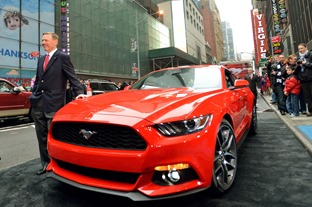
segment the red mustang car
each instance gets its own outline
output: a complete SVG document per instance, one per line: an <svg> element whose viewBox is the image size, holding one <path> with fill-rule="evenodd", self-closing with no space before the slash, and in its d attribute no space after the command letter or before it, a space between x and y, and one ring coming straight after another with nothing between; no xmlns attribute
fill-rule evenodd
<svg viewBox="0 0 312 207"><path fill-rule="evenodd" d="M27 117L31 119L31 109L29 97L30 97L31 93L26 91L7 80L2 78L0 78L0 120L14 119L22 117Z"/></svg>
<svg viewBox="0 0 312 207"><path fill-rule="evenodd" d="M198 192L209 188L218 193L223 193L230 189L234 181L237 169L237 149L247 135L256 133L257 125L256 107L253 95L249 88L246 80L236 80L229 70L222 66L210 65L201 65L197 66L187 66L164 69L152 72L143 77L128 89L73 101L57 112L52 122L48 137L48 150L52 160L48 166L49 176L77 187L103 193L124 196L137 201L169 198Z"/></svg>

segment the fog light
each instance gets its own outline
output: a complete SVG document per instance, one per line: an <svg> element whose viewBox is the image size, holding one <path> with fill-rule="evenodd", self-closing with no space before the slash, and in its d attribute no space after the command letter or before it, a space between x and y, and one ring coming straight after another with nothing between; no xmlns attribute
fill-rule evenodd
<svg viewBox="0 0 312 207"><path fill-rule="evenodd" d="M178 182L180 179L180 175L178 171L176 170L171 170L170 172L169 170L167 177L168 175L169 180L174 183Z"/></svg>
<svg viewBox="0 0 312 207"><path fill-rule="evenodd" d="M173 164L169 165L159 166L155 167L155 170L158 171L165 171L178 170L182 170L186 169L190 167L189 164L183 163L176 163L178 164Z"/></svg>
<svg viewBox="0 0 312 207"><path fill-rule="evenodd" d="M190 165L185 163L176 163L178 164L174 164L159 166L155 167L155 171L152 180L152 182L158 185L163 186L168 186L180 184L188 182L194 180L198 179L196 172L192 169Z"/></svg>

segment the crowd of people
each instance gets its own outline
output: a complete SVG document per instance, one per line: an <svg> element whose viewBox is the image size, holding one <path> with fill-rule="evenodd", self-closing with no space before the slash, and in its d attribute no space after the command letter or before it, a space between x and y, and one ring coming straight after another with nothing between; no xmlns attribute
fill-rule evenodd
<svg viewBox="0 0 312 207"><path fill-rule="evenodd" d="M262 94L272 96L271 104L277 104L278 109L282 115L288 114L291 117L297 117L301 114L310 117L312 116L312 51L308 51L306 43L302 43L298 45L298 55L294 54L289 55L287 58L282 54L274 55L273 58L268 59L267 69L267 73L258 78L258 86Z"/></svg>

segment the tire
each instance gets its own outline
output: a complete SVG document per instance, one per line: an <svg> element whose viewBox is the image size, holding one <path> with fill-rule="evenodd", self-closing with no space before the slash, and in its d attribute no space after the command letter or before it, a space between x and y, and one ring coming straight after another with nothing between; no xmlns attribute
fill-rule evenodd
<svg viewBox="0 0 312 207"><path fill-rule="evenodd" d="M257 111L256 104L254 104L252 111L252 118L250 128L248 135L253 135L257 134Z"/></svg>
<svg viewBox="0 0 312 207"><path fill-rule="evenodd" d="M216 144L215 151L214 165L212 174L213 176L213 180L212 185L210 189L214 195L219 196L226 193L232 186L234 182L236 174L237 168L237 149L235 135L232 127L229 122L223 119L221 123L218 131Z"/></svg>

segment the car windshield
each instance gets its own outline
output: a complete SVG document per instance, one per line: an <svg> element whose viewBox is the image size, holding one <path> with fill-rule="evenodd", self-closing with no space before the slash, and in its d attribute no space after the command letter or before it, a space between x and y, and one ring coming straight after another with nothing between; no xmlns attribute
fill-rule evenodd
<svg viewBox="0 0 312 207"><path fill-rule="evenodd" d="M222 87L221 78L221 70L217 67L207 67L203 68L185 68L157 71L148 75L137 82L130 89L142 89L163 88L176 88L187 87L195 89L217 89Z"/></svg>

